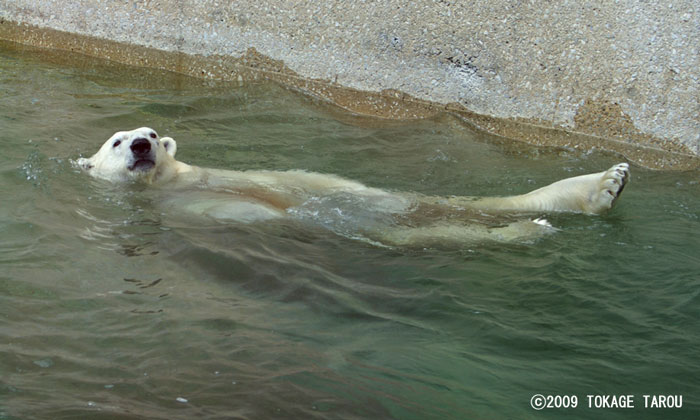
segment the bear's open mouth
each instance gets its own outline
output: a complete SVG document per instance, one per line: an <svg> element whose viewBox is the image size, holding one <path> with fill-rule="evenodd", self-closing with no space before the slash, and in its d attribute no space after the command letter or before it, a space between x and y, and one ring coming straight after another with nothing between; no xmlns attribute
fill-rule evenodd
<svg viewBox="0 0 700 420"><path fill-rule="evenodd" d="M153 160L149 159L138 159L130 166L127 168L131 171L137 170L140 171L147 171L154 167L155 166L155 162Z"/></svg>

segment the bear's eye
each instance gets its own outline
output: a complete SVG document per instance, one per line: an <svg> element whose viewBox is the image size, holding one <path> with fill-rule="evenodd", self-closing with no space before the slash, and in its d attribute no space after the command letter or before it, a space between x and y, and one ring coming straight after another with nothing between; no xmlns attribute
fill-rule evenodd
<svg viewBox="0 0 700 420"><path fill-rule="evenodd" d="M156 133L152 132L151 131L150 136L151 138L156 139L157 137Z"/></svg>
<svg viewBox="0 0 700 420"><path fill-rule="evenodd" d="M118 140L114 142L113 147L115 148L121 144L121 140Z"/></svg>

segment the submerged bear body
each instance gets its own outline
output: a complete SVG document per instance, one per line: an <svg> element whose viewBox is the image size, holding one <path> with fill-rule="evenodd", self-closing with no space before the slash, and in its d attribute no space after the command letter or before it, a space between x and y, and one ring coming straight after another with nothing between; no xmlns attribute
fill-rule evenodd
<svg viewBox="0 0 700 420"><path fill-rule="evenodd" d="M288 217L302 218L327 212L325 220L351 221L369 238L390 245L422 245L435 242L514 241L528 240L554 230L542 219L509 221L501 225L478 223L480 215L567 212L599 214L611 209L629 178L629 166L623 162L603 172L564 179L526 194L507 197L476 198L463 196L433 197L410 193L389 192L336 176L302 171L241 171L201 168L175 160L177 145L171 137L160 138L152 128L143 128L115 133L91 158L79 158L76 164L93 176L113 182L139 182L162 191L162 204L192 217L201 217L223 222L249 223Z"/></svg>

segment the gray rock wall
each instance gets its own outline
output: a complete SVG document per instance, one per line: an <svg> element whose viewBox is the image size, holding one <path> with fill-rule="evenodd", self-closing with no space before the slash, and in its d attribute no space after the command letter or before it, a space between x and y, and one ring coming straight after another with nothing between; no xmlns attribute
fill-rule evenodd
<svg viewBox="0 0 700 420"><path fill-rule="evenodd" d="M499 133L497 119L540 129L552 128L606 139L684 155L700 156L700 3L696 0L515 1L505 0L381 0L268 1L254 2L211 0L0 0L0 18L6 20L4 37L22 41L22 37L9 35L8 23L30 23L34 31L47 28L192 56L214 57L221 63L228 58L246 61L253 51L269 60L255 61L262 70L293 74L296 79L323 80L329 86L340 86L363 92L399 91L398 98L443 105L464 115L485 116L490 122L479 125ZM206 61L200 75L226 78L226 72L217 71L216 61ZM119 60L115 52L101 56Z"/></svg>

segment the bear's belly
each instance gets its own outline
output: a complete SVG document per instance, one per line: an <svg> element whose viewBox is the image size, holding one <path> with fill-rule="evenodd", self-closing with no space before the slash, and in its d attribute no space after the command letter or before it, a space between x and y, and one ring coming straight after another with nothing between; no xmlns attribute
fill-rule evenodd
<svg viewBox="0 0 700 420"><path fill-rule="evenodd" d="M166 212L171 215L199 218L213 220L224 223L230 222L249 223L284 217L285 212L256 200L229 194L221 194L205 192L190 192L169 198L163 202Z"/></svg>

